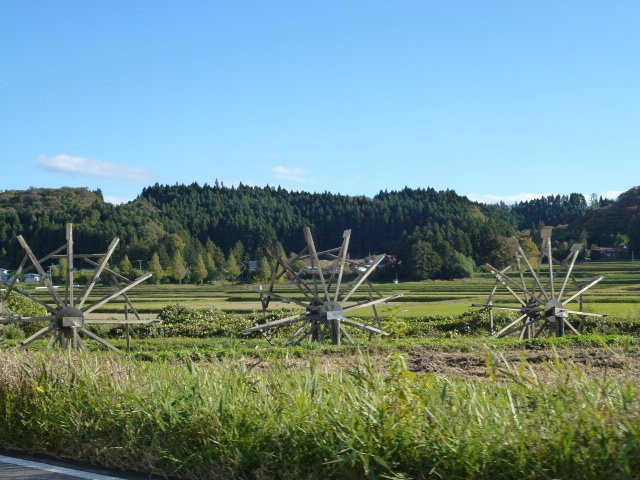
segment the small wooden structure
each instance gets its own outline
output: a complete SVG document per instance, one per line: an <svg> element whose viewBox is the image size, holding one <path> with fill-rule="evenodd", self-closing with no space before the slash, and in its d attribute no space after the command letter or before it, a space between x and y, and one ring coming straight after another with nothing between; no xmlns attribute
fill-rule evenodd
<svg viewBox="0 0 640 480"><path fill-rule="evenodd" d="M267 291L260 287L259 291L263 310L266 314L271 298L303 307L305 312L278 320L258 325L242 332L246 335L256 332L265 332L281 327L300 324L287 342L287 345L296 345L307 339L316 342L322 342L329 338L331 343L338 345L344 342L355 344L345 325L368 332L370 337L374 334L385 336L390 335L380 328L380 322L376 306L402 296L398 294L385 298L369 280L370 276L383 261L387 255L379 255L369 262L357 262L348 258L348 249L352 230L344 230L341 246L318 252L310 230L307 226L303 231L307 246L297 255L289 261L282 257L272 245L267 250L275 262L276 268ZM304 297L304 301L274 292L276 286L284 276L292 281ZM375 326L369 325L347 318L347 313L371 306L374 314ZM304 278L301 272L296 272L292 265L301 259L307 262L312 279ZM343 284L343 275L347 264L359 273L349 284ZM352 303L348 303L362 286L367 286L367 299ZM325 274L320 260L328 261L331 265Z"/></svg>
<svg viewBox="0 0 640 480"><path fill-rule="evenodd" d="M482 266L483 269L497 277L486 304L473 304L473 306L488 308L490 317L490 330L492 335L500 338L512 334L518 334L520 339L542 336L564 336L567 328L579 336L585 317L604 317L605 315L582 311L582 295L602 280L604 276L599 276L578 285L573 274L575 264L583 245L579 243L573 244L567 257L561 262L553 258L551 241L552 227L544 227L541 232L542 244L536 267L525 253L516 237L508 239L518 276L512 279L508 274L513 265L499 270L488 264ZM495 331L493 309L517 312L520 316L502 329ZM495 304L494 299L501 286L514 298L518 305ZM568 321L571 316L580 317L580 322L576 327ZM569 310L569 303L579 300L579 310ZM574 285L568 286L572 279Z"/></svg>
<svg viewBox="0 0 640 480"><path fill-rule="evenodd" d="M156 320L143 320L128 297L127 292L151 277L151 273L144 274L132 281L110 269L108 263L119 242L119 238L114 238L105 253L81 254L74 253L73 225L69 223L66 227L66 243L44 257L38 258L21 235L16 238L26 253L11 281L0 281L0 285L5 287L4 300L13 292L23 296L47 309L48 315L32 317L9 316L0 312L0 325L15 323L47 322L48 324L26 339L20 342L19 347L24 347L37 340L48 337L50 346L58 345L63 347L86 350L84 339L92 339L112 350L119 350L114 346L85 327L91 324L103 324L126 325L128 334L129 324L152 324ZM35 270L40 276L53 301L46 302L24 289L17 288L16 284L20 276ZM124 297L125 303L125 320L99 319L91 319L89 315L108 303L119 297ZM66 259L64 294L59 293L54 286L50 275L43 267L44 262ZM93 274L87 286L80 292L76 292L74 281L75 265L78 260L94 268ZM92 291L103 274L109 278L114 288L113 292L91 304L87 304ZM129 310L133 313L136 319L129 319ZM127 345L129 345L129 335L127 335Z"/></svg>

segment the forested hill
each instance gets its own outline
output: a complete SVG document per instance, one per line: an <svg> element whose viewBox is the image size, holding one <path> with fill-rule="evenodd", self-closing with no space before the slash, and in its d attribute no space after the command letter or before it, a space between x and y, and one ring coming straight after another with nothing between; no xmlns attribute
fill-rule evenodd
<svg viewBox="0 0 640 480"><path fill-rule="evenodd" d="M304 240L300 232L304 226L311 226L317 243L321 246L335 246L340 243L342 230L352 228L351 251L358 256L373 252L397 252L405 238L419 227L424 227L434 241L445 241L465 255L482 258L491 252L485 239L509 233L513 227L493 213L493 209L474 203L452 191L436 191L432 189L406 189L396 192L383 192L372 198L347 196L328 193L291 192L281 188L241 186L237 188L194 185L185 186L166 186L156 185L143 190L141 197L155 207L160 214L163 224L172 232L188 232L202 241L209 237L226 252L239 239L249 252L275 240L281 241L287 251L302 249Z"/></svg>
<svg viewBox="0 0 640 480"><path fill-rule="evenodd" d="M524 228L538 229L543 225L562 225L557 238L565 243L580 239L605 245L630 235L633 243L640 237L640 188L631 189L614 202L594 198L588 205L583 195L551 196L510 206L478 204L449 190L417 189L383 192L371 198L322 193L292 192L281 188L244 186L228 187L217 185L155 185L144 189L136 200L117 206L104 202L101 192L77 188L0 191L0 267L11 268L19 263L22 253L15 239L16 234L23 234L38 254L48 252L64 242L64 224L70 220L76 224L76 248L85 252L101 251L115 235L123 241L113 263L137 261L163 268L170 277L183 260L188 270L206 267L210 279L226 274L233 278L244 260L263 258L265 245L279 241L287 253L303 248L302 227L311 226L320 249L339 245L343 229L353 229L351 253L359 256L380 252L396 254L405 262L405 275L416 278L451 278L467 275L474 264L490 261L499 264L504 261L504 242L500 239Z"/></svg>

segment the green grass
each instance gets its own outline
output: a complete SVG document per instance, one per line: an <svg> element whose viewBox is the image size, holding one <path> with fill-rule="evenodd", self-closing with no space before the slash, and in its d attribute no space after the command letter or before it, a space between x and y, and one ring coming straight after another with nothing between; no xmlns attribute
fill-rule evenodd
<svg viewBox="0 0 640 480"><path fill-rule="evenodd" d="M0 445L7 448L44 453L112 466L186 478L216 479L221 478L358 478L394 479L423 478L635 478L640 468L640 392L632 371L591 377L575 365L559 361L564 352L595 348L615 356L637 355L640 339L640 267L622 262L596 262L578 265L577 275L584 280L603 273L607 278L585 297L585 310L611 314L609 318L588 320L584 335L519 341L515 338L495 339L487 334L487 316L469 305L484 302L495 281L487 274L478 274L472 279L376 285L385 296L403 293L405 297L379 308L384 328L395 335L387 339L356 337L361 346L307 345L284 347L291 329L277 333L271 346L263 337L245 338L238 333L254 322L260 309L259 296L242 285L145 285L131 291L132 302L144 313L156 315L168 305L179 303L193 309L159 327L135 329L132 353L108 354L89 341L90 356L46 351L44 342L36 342L31 352L0 351ZM486 355L490 377L484 380L416 374L407 369L403 359L423 352ZM531 350L554 350L559 356L547 366L543 378L526 365L511 365L500 355ZM122 349L126 340L103 326L99 331ZM106 316L122 314L123 304L117 302L99 311ZM295 285L278 286L288 296L303 299ZM110 292L100 285L93 293L89 304ZM14 328L6 342L15 346L21 333ZM287 315L275 301L270 308L274 316ZM357 316L370 321L372 310L357 310ZM496 315L497 325L506 324L509 315ZM494 300L501 304L512 300L501 293ZM190 335L201 338L164 338L168 335ZM213 307L220 311L196 310Z"/></svg>
<svg viewBox="0 0 640 480"><path fill-rule="evenodd" d="M325 372L311 365L307 369L292 370L283 363L272 362L268 371L259 371L249 362L237 360L221 365L142 363L110 355L76 356L49 353L26 356L6 352L0 357L0 444L6 448L48 453L109 466L200 479L446 478L451 479L605 478L632 479L640 469L640 397L637 384L629 379L591 379L574 367L556 360L548 364L553 373L543 382L534 374L502 360L499 354L487 352L490 380L478 382L413 375L399 355L389 359L387 371L378 369L367 357L357 358L352 371Z"/></svg>

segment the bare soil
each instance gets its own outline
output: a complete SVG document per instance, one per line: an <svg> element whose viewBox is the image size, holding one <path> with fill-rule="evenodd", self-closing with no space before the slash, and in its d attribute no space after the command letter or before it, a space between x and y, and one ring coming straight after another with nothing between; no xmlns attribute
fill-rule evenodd
<svg viewBox="0 0 640 480"><path fill-rule="evenodd" d="M584 348L549 350L516 350L504 352L500 354L482 351L474 352L444 352L427 348L420 348L410 352L408 358L409 368L414 372L434 374L440 376L470 378L480 379L489 377L488 362L508 363L517 367L525 362L537 373L544 373L558 370L554 365L556 358L560 359L564 365L574 365L589 375L606 376L630 375L640 380L640 349L633 349L627 352L603 348Z"/></svg>

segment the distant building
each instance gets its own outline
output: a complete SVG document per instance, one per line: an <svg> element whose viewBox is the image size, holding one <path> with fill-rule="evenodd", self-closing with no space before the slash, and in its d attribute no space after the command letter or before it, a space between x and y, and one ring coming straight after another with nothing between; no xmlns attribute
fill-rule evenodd
<svg viewBox="0 0 640 480"><path fill-rule="evenodd" d="M255 271L258 269L259 263L257 260L250 260L252 261L247 261L246 264L250 272L251 271Z"/></svg>
<svg viewBox="0 0 640 480"><path fill-rule="evenodd" d="M11 276L9 270L2 268L0 268L0 281L2 281L6 282L10 280Z"/></svg>
<svg viewBox="0 0 640 480"><path fill-rule="evenodd" d="M626 245L622 247L597 247L591 248L592 257L597 258L611 258L626 254L628 253L628 248Z"/></svg>
<svg viewBox="0 0 640 480"><path fill-rule="evenodd" d="M42 276L38 274L32 273L24 275L24 282L29 283L38 283L42 280Z"/></svg>

